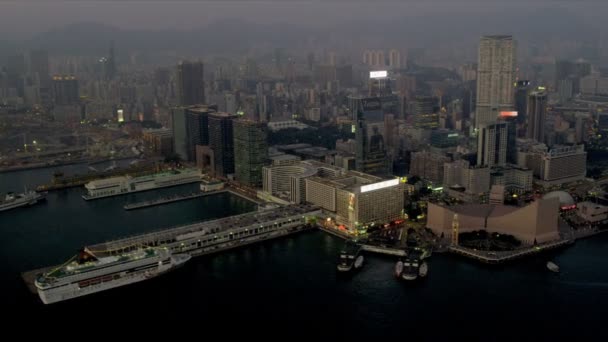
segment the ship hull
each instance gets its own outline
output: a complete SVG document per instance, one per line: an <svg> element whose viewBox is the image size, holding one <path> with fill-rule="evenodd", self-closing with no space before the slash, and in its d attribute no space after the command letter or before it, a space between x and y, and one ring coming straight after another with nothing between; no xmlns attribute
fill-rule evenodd
<svg viewBox="0 0 608 342"><path fill-rule="evenodd" d="M156 268L133 272L125 271L121 273L119 279L112 279L106 282L101 281L96 284L92 284L85 287L81 287L78 282L73 282L67 285L57 287L44 290L39 288L38 293L41 300L44 304L51 304L115 288L135 283L153 278L179 267L189 260L190 256L179 255L171 256L171 263L164 265L160 264ZM99 277L103 279L103 276Z"/></svg>
<svg viewBox="0 0 608 342"><path fill-rule="evenodd" d="M29 199L25 199L21 200L11 203L6 203L0 204L0 212L14 209L22 207L27 206L33 205L45 199L44 195L37 194L36 197Z"/></svg>

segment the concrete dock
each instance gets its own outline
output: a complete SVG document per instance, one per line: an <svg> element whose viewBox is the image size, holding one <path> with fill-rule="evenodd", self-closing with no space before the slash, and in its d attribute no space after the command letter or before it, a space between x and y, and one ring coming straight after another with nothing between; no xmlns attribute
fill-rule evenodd
<svg viewBox="0 0 608 342"><path fill-rule="evenodd" d="M259 242L278 238L312 229L315 221L320 212L319 208L309 205L292 205L270 210L255 211L249 213L158 230L153 232L87 246L90 251L107 255L117 255L144 247L150 247L163 246L168 248L174 253L185 253L195 256L211 254ZM30 289L35 291L34 282L36 275L57 267L57 265L30 271L24 272L22 277ZM66 255L66 260L70 257Z"/></svg>
<svg viewBox="0 0 608 342"><path fill-rule="evenodd" d="M169 197L165 197L153 200L147 201L137 202L128 204L123 207L126 210L132 210L160 205L165 204L182 201L203 197L222 193L229 192L226 188L221 190L195 193L187 195L180 195Z"/></svg>
<svg viewBox="0 0 608 342"><path fill-rule="evenodd" d="M447 251L464 256L489 264L498 264L547 251L571 244L575 241L574 240L566 239L557 241L540 244L512 251L499 252L481 251L471 249L460 246L450 246Z"/></svg>

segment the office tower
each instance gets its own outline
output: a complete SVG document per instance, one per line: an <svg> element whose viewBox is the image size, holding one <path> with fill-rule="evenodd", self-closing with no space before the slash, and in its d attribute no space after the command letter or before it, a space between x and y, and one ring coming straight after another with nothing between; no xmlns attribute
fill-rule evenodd
<svg viewBox="0 0 608 342"><path fill-rule="evenodd" d="M340 87L351 87L353 84L353 69L352 65L348 64L348 65L337 66L336 69L336 78L339 82Z"/></svg>
<svg viewBox="0 0 608 342"><path fill-rule="evenodd" d="M439 117L437 105L437 98L430 96L416 96L414 100L413 111L413 124L415 128L419 128L428 129L437 128L439 124Z"/></svg>
<svg viewBox="0 0 608 342"><path fill-rule="evenodd" d="M471 119L471 113L475 112L476 98L477 94L476 93L476 80L471 80L464 83L463 96L463 119Z"/></svg>
<svg viewBox="0 0 608 342"><path fill-rule="evenodd" d="M209 147L213 152L213 163L214 169L213 171L216 176L225 177L231 174L234 174L234 163L235 165L234 148L233 121L238 118L238 116L230 113L209 113L208 117L209 141Z"/></svg>
<svg viewBox="0 0 608 342"><path fill-rule="evenodd" d="M434 184L442 184L444 177L444 164L451 162L450 158L443 154L425 151L411 153L410 175L417 176L429 181Z"/></svg>
<svg viewBox="0 0 608 342"><path fill-rule="evenodd" d="M313 80L324 89L328 82L336 80L336 73L337 67L330 65L315 65L313 73Z"/></svg>
<svg viewBox="0 0 608 342"><path fill-rule="evenodd" d="M265 165L268 158L267 131L267 124L248 120L235 120L233 124L234 130L234 145L235 175L237 181L246 185L257 188L262 187L263 180L262 169Z"/></svg>
<svg viewBox="0 0 608 342"><path fill-rule="evenodd" d="M110 45L109 51L109 55L106 61L106 70L105 68L106 75L106 79L110 80L114 78L116 75L116 63L114 47L114 42L112 41Z"/></svg>
<svg viewBox="0 0 608 342"><path fill-rule="evenodd" d="M544 127L546 119L547 103L547 96L545 92L541 90L531 92L528 99L528 108L527 112L528 116L527 121L527 129L526 138L535 140L544 143L545 141L545 127Z"/></svg>
<svg viewBox="0 0 608 342"><path fill-rule="evenodd" d="M30 73L38 78L42 87L48 87L50 82L49 71L49 61L48 52L44 50L35 50L30 52Z"/></svg>
<svg viewBox="0 0 608 342"><path fill-rule="evenodd" d="M332 51L331 51L327 53L327 57L326 64L333 66L336 66L337 64L337 56L336 52Z"/></svg>
<svg viewBox="0 0 608 342"><path fill-rule="evenodd" d="M179 156L183 160L188 160L189 155L188 150L188 138L187 121L187 117L186 108L182 108L178 107L171 110L172 127L173 135L173 152Z"/></svg>
<svg viewBox="0 0 608 342"><path fill-rule="evenodd" d="M246 61L245 70L245 75L244 75L246 79L257 80L259 76L259 69L257 63L254 59L250 58L249 57Z"/></svg>
<svg viewBox="0 0 608 342"><path fill-rule="evenodd" d="M71 105L79 103L79 87L78 80L73 76L54 76L52 81L53 83L53 87L54 101L56 105Z"/></svg>
<svg viewBox="0 0 608 342"><path fill-rule="evenodd" d="M209 145L208 117L210 113L214 113L218 110L216 106L196 106L189 108L185 108L186 116L187 144L187 159L190 161L195 161L196 157L196 146L198 145L202 146Z"/></svg>
<svg viewBox="0 0 608 342"><path fill-rule="evenodd" d="M358 171L376 175L384 175L388 174L388 162L384 140L383 136L379 130L378 126L367 122L362 112L360 111L355 130L356 150L356 157L355 166Z"/></svg>
<svg viewBox="0 0 608 342"><path fill-rule="evenodd" d="M517 113L517 123L524 124L527 117L528 97L531 90L531 86L530 81L524 80L520 80L522 81L517 81L516 85L515 94L515 110Z"/></svg>
<svg viewBox="0 0 608 342"><path fill-rule="evenodd" d="M309 53L307 56L307 65L309 70L312 71L315 63L315 57L314 53Z"/></svg>
<svg viewBox="0 0 608 342"><path fill-rule="evenodd" d="M559 101L559 102L563 104L571 100L573 96L574 92L574 84L572 79L562 79L564 80L559 80L557 86L557 90Z"/></svg>
<svg viewBox="0 0 608 342"><path fill-rule="evenodd" d="M580 93L579 84L580 79L590 75L591 73L591 64L583 60L579 60L575 62L567 61L569 60L557 60L555 64L555 88L558 89L561 81L568 80L572 83L572 90L574 94Z"/></svg>
<svg viewBox="0 0 608 342"><path fill-rule="evenodd" d="M487 167L503 166L506 164L508 132L508 126L505 122L501 123L484 124L479 127L478 140L477 165L480 166L489 166Z"/></svg>
<svg viewBox="0 0 608 342"><path fill-rule="evenodd" d="M189 62L185 61L179 63L177 67L177 78L178 98L180 106L186 106L206 103L205 102L204 75L204 67L202 62Z"/></svg>
<svg viewBox="0 0 608 342"><path fill-rule="evenodd" d="M392 94L390 83L391 81L386 71L371 71L368 83L369 87L369 97L375 97L384 96Z"/></svg>
<svg viewBox="0 0 608 342"><path fill-rule="evenodd" d="M23 81L23 77L26 71L25 58L24 54L15 54L7 57L6 66L6 71L7 81L10 88L17 88L18 96L23 96L23 88L24 86Z"/></svg>
<svg viewBox="0 0 608 342"><path fill-rule="evenodd" d="M506 162L510 164L517 164L517 130L518 112L514 111L504 111L500 113L498 121L500 123L505 123L507 126L507 141Z"/></svg>
<svg viewBox="0 0 608 342"><path fill-rule="evenodd" d="M556 60L555 65L555 88L557 88L560 80L561 81L567 79L574 74L574 65L575 64L570 61L566 60Z"/></svg>
<svg viewBox="0 0 608 342"><path fill-rule="evenodd" d="M514 97L513 92L514 88L513 85L516 79L516 44L511 36L499 35L495 36L485 36L480 39L477 78L477 98L475 122L475 128L479 128L481 124L494 123L501 111L511 111L513 107Z"/></svg>

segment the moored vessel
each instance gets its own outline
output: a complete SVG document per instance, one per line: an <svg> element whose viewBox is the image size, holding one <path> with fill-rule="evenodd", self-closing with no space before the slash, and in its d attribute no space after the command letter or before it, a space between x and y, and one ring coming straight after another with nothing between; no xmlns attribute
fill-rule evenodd
<svg viewBox="0 0 608 342"><path fill-rule="evenodd" d="M337 267L337 271L346 272L362 267L364 259L364 257L360 254L362 249L360 245L352 242L347 242L340 254Z"/></svg>
<svg viewBox="0 0 608 342"><path fill-rule="evenodd" d="M47 192L26 191L23 193L8 193L4 196L0 196L0 211L4 211L21 207L35 204L42 200L46 199Z"/></svg>
<svg viewBox="0 0 608 342"><path fill-rule="evenodd" d="M85 248L64 264L46 273L39 275L35 281L37 291L43 303L50 304L106 290L152 278L184 264L191 258L189 254L180 254L172 255L169 249L162 247L149 248L141 248L128 252L114 255L106 253L95 253Z"/></svg>

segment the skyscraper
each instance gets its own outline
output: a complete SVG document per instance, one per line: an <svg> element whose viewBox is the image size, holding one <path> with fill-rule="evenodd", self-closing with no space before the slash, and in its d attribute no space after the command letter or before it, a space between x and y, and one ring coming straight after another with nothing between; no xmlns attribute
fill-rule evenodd
<svg viewBox="0 0 608 342"><path fill-rule="evenodd" d="M517 122L521 124L525 123L527 116L528 97L531 89L530 81L525 80L521 80L516 83L515 96L515 111L517 111Z"/></svg>
<svg viewBox="0 0 608 342"><path fill-rule="evenodd" d="M197 106L186 109L187 150L187 157L189 161L194 161L196 158L196 146L199 145L204 146L209 145L209 141L208 118L209 114L217 111L217 107L211 106Z"/></svg>
<svg viewBox="0 0 608 342"><path fill-rule="evenodd" d="M42 87L48 87L50 79L49 74L49 63L48 52L44 50L34 50L30 52L30 73L33 75L37 75L38 78Z"/></svg>
<svg viewBox="0 0 608 342"><path fill-rule="evenodd" d="M201 104L205 103L204 67L202 62L189 62L185 61L179 63L177 67L177 83L179 104L182 106Z"/></svg>
<svg viewBox="0 0 608 342"><path fill-rule="evenodd" d="M511 36L501 35L485 36L481 38L479 48L478 66L477 75L477 98L475 127L478 128L483 124L491 123L495 122L500 112L512 110L514 98L513 92L514 88L513 85L516 79L515 71L516 69L516 43Z"/></svg>
<svg viewBox="0 0 608 342"><path fill-rule="evenodd" d="M355 131L356 149L356 157L355 166L357 171L368 173L374 175L384 175L388 174L388 162L384 140L383 136L379 130L378 126L374 125L368 124L362 112L359 112Z"/></svg>
<svg viewBox="0 0 608 342"><path fill-rule="evenodd" d="M437 107L437 98L430 96L416 96L414 100L413 113L413 123L414 127L428 129L437 128L439 124L439 117Z"/></svg>
<svg viewBox="0 0 608 342"><path fill-rule="evenodd" d="M78 80L73 76L53 76L53 87L54 101L56 105L71 105L79 103L79 87Z"/></svg>
<svg viewBox="0 0 608 342"><path fill-rule="evenodd" d="M526 138L535 140L542 143L545 143L545 129L544 127L546 119L547 103L547 94L542 90L537 90L530 93L528 100L528 107L527 114L528 112L527 125Z"/></svg>
<svg viewBox="0 0 608 342"><path fill-rule="evenodd" d="M105 70L106 74L106 78L110 80L114 78L116 74L116 64L114 48L114 42L112 41L110 45L109 54L109 55L106 61L106 66Z"/></svg>
<svg viewBox="0 0 608 342"><path fill-rule="evenodd" d="M507 126L507 137L506 158L506 162L513 165L517 164L517 132L518 112L514 111L504 111L500 113L498 121L500 123L505 123Z"/></svg>
<svg viewBox="0 0 608 342"><path fill-rule="evenodd" d="M235 120L233 124L234 134L234 145L235 175L237 181L252 187L261 187L263 180L262 169L265 165L268 157L267 134L267 124L248 120Z"/></svg>
<svg viewBox="0 0 608 342"><path fill-rule="evenodd" d="M228 113L209 113L208 119L209 135L209 147L213 152L214 175L224 177L234 173L235 161L234 146L233 121L239 116Z"/></svg>
<svg viewBox="0 0 608 342"><path fill-rule="evenodd" d="M508 132L508 127L507 123L494 123L490 124L483 124L479 127L478 142L477 165L482 166L494 167L495 166L504 166L506 163L507 150Z"/></svg>
<svg viewBox="0 0 608 342"><path fill-rule="evenodd" d="M171 113L173 137L173 152L179 156L183 160L188 160L189 155L188 150L188 139L187 120L187 116L186 109L182 107L172 108Z"/></svg>

